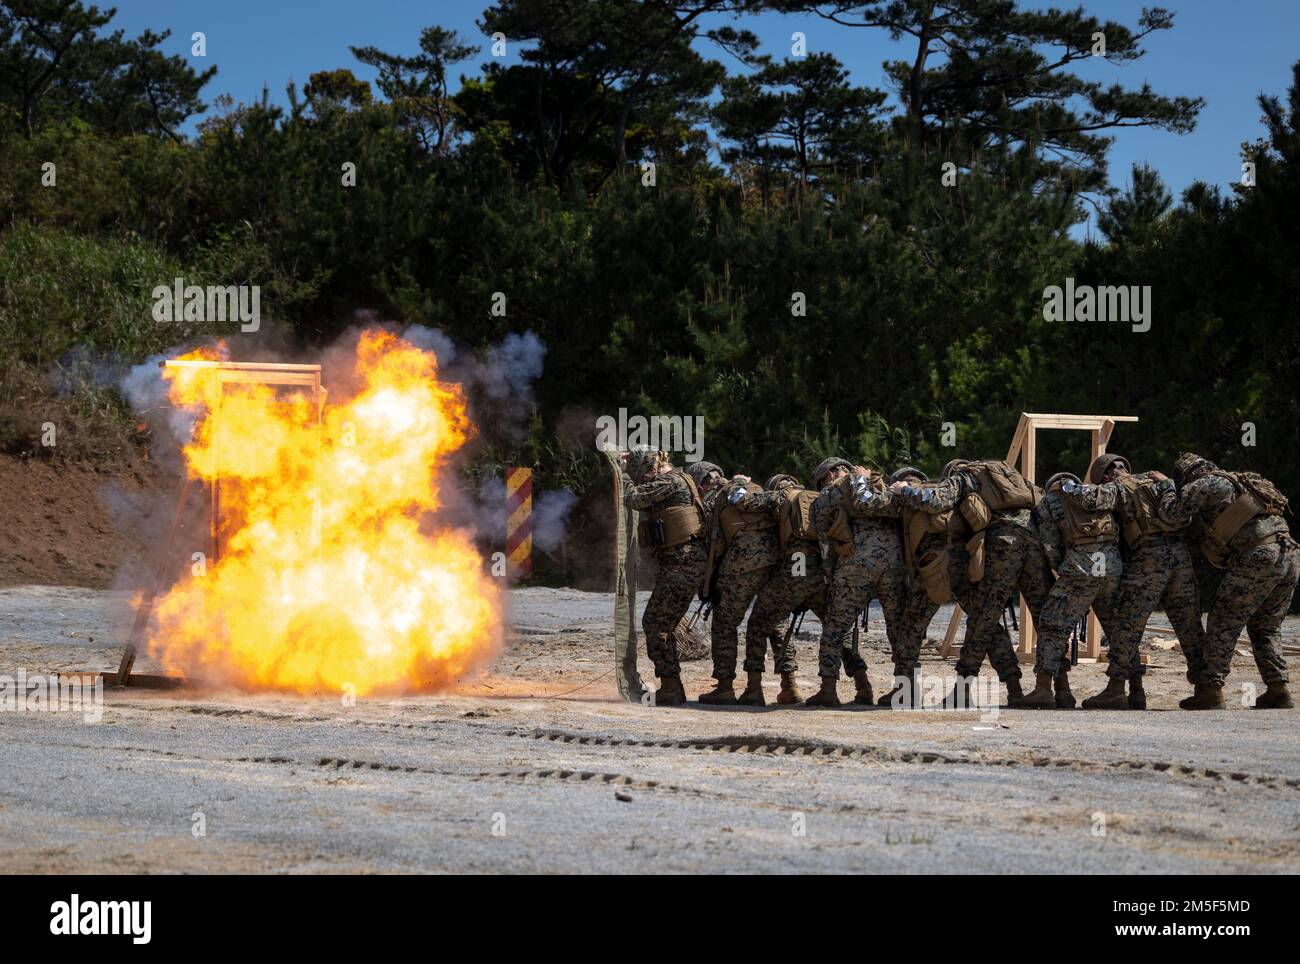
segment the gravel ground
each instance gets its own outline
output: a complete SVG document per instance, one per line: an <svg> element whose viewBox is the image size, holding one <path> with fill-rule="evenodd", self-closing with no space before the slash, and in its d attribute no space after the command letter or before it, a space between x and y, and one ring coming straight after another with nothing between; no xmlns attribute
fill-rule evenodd
<svg viewBox="0 0 1300 964"><path fill-rule="evenodd" d="M98 724L75 712L0 712L0 872L968 872L1293 873L1300 869L1300 717L1295 711L1259 713L1240 706L1259 679L1251 659L1239 654L1230 681L1232 708L1198 715L1176 710L1188 688L1162 619L1148 632L1150 712L894 712L884 709L654 709L619 701L610 675L612 598L606 594L529 588L511 593L511 642L488 672L445 695L343 702L332 696L108 690ZM114 668L126 619L121 595L83 588L0 588L0 673ZM878 685L888 673L878 611L862 647ZM1076 693L1085 696L1104 685L1101 665L1080 665L1074 675ZM688 694L708 688L706 661L685 664ZM800 639L805 689L814 685L813 640ZM948 667L928 648L923 671L941 674Z"/></svg>

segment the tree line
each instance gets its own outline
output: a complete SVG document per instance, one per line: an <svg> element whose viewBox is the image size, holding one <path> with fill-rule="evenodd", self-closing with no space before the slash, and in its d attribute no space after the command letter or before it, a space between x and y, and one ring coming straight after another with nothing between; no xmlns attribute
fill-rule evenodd
<svg viewBox="0 0 1300 964"><path fill-rule="evenodd" d="M495 437L488 425L478 465L535 464L540 484L604 494L600 463L577 448L596 416L619 410L704 416L708 458L754 475L807 470L831 452L884 468L911 461L934 472L948 457L1001 455L1022 410L1139 415L1113 442L1140 467L1168 467L1181 449L1262 472L1299 497L1300 286L1300 62L1289 91L1260 95L1263 128L1244 149L1254 182L1226 190L1196 182L1175 201L1156 171L1139 166L1114 185L1106 161L1116 132L1131 125L1187 133L1204 103L1197 95L1087 80L1090 57L1127 65L1174 26L1173 14L1155 7L1127 26L1077 10L1025 10L1011 0L891 0L815 3L792 0L502 0L483 9L477 39L430 25L403 52L353 46L354 64L324 65L280 104L207 95L221 80L195 59L161 53L161 31L130 38L112 27L112 13L71 0L11 0L0 7L0 448L36 452L34 413L53 369L90 449L112 424L130 425L101 361L136 361L201 332L151 320L150 290L180 274L197 283L260 284L263 309L288 347L324 346L365 315L436 327L471 348L531 329L549 348L527 435ZM1151 286L1152 326L1043 320L1044 289L1069 278L1077 285ZM849 49L861 31L882 31L897 41L886 90L856 85L834 49ZM773 12L817 14L826 24L802 51L763 51L752 18ZM1087 442L1063 436L1042 441L1039 464L1083 469ZM517 57L491 56L501 36ZM1074 238L1091 213L1096 232Z"/></svg>

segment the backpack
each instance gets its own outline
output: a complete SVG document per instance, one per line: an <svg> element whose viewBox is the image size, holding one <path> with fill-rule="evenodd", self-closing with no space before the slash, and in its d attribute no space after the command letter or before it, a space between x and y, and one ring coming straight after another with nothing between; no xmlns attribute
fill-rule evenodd
<svg viewBox="0 0 1300 964"><path fill-rule="evenodd" d="M990 460L970 463L962 467L961 471L974 477L981 497L991 510L1002 511L1033 508L1037 501L1033 487L1023 477L1020 473L1004 461Z"/></svg>
<svg viewBox="0 0 1300 964"><path fill-rule="evenodd" d="M1177 531L1182 526L1169 523L1160 518L1155 482L1148 478L1126 474L1116 481L1128 493L1135 515L1132 521L1124 522L1122 528L1125 543L1130 546L1134 545L1144 537Z"/></svg>
<svg viewBox="0 0 1300 964"><path fill-rule="evenodd" d="M1289 509L1288 501L1272 482L1253 472L1232 472L1217 470L1209 474L1227 478L1238 492L1237 498L1226 506L1207 529L1201 548L1206 559L1217 568L1227 568L1231 558L1230 544L1245 525L1258 516L1280 516ZM1239 547L1242 552L1246 547Z"/></svg>
<svg viewBox="0 0 1300 964"><path fill-rule="evenodd" d="M1278 489L1274 483L1255 472L1232 472L1221 470L1209 473L1227 478L1238 488L1250 493L1261 508L1259 514L1264 515L1281 515L1289 511L1289 500Z"/></svg>
<svg viewBox="0 0 1300 964"><path fill-rule="evenodd" d="M813 519L812 506L818 496L816 491L793 488L786 490L785 503L779 514L779 542L783 549L791 539L813 541L818 539Z"/></svg>

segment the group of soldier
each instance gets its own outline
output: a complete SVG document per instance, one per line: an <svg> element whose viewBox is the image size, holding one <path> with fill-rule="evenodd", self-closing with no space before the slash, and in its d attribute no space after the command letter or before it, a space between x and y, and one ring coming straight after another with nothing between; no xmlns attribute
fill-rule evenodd
<svg viewBox="0 0 1300 964"><path fill-rule="evenodd" d="M956 667L958 682L943 703L951 708L975 705L971 688L987 655L1014 708L1072 708L1070 637L1091 607L1108 637L1107 687L1082 703L1088 709L1146 709L1140 643L1151 612L1163 608L1179 640L1194 693L1179 704L1184 709L1219 709L1238 638L1244 626L1267 691L1255 698L1255 708L1291 708L1279 631L1300 575L1300 550L1285 521L1286 500L1272 483L1255 473L1225 471L1197 454L1182 454L1174 466L1181 486L1157 470L1135 474L1126 458L1109 453L1095 459L1084 478L1057 472L1041 490L1004 461L952 460L937 481L908 465L886 476L837 458L826 458L814 470L811 489L789 474L774 475L762 486L704 460L679 469L663 451L635 449L623 455L625 505L641 512L640 542L653 548L658 573L641 622L659 683L655 705L685 704L676 643L678 627L696 598L710 601L714 689L698 696L700 704L765 704L762 682L769 648L781 681L777 703L836 707L841 670L854 681L853 704L920 705L920 650L939 605L954 599L969 615ZM873 599L881 606L894 666L893 687L876 701L858 645L858 627ZM1001 616L1017 593L1024 597L1038 629L1034 687L1024 692L1019 661ZM822 623L818 657L819 691L803 699L796 682L795 623L810 609ZM1204 621L1192 555L1198 550L1223 576ZM745 633L746 687L737 695L735 684L740 625L752 605Z"/></svg>

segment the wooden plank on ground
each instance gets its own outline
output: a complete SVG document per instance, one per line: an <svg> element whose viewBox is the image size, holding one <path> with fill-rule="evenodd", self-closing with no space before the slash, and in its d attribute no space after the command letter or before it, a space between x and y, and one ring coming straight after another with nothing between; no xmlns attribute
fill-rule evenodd
<svg viewBox="0 0 1300 964"><path fill-rule="evenodd" d="M185 687L187 684L184 678L160 675L132 673L128 681L131 688L172 690ZM87 685L94 685L96 678L102 677L104 686L118 686L118 675L114 672L88 671L63 671L58 674L60 681L81 682Z"/></svg>

